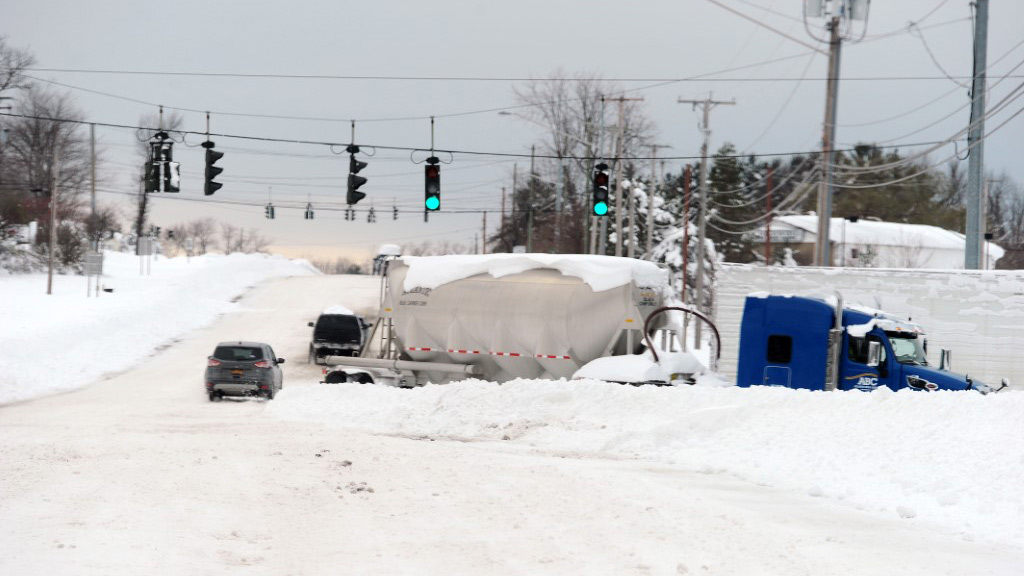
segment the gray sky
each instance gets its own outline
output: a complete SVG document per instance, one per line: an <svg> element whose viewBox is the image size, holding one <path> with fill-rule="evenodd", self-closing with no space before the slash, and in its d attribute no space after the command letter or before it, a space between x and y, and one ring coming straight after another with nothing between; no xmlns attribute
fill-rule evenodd
<svg viewBox="0 0 1024 576"><path fill-rule="evenodd" d="M700 148L699 112L676 100L706 97L738 101L711 113L712 151L728 140L744 151L763 153L803 152L818 149L823 115L827 57L813 53L797 0L720 0L728 6L777 30L763 28L706 0L609 2L602 0L489 2L180 0L175 2L42 0L14 0L5 4L0 29L12 45L32 50L40 68L61 69L284 75L516 78L543 77L559 69L571 75L587 71L618 82L639 98L658 130L662 156L697 156ZM349 142L351 119L357 119L356 142L384 146L430 148L430 116L436 116L436 148L529 155L529 145L541 136L538 127L493 110L516 106L512 81L255 78L40 71L33 76L67 85L89 121L134 126L158 104L181 109L186 130L205 131L205 110L212 111L212 133L319 142ZM500 218L502 186L510 190L513 165L526 168L529 158L459 155L442 170L443 211L422 222L423 167L410 161L410 152L378 149L361 175L369 178L356 222L342 219L344 188L349 156L319 145L216 138L225 187L211 198L202 195L202 138L192 137L174 148L186 184L181 193L156 196L153 220L162 227L206 215L261 231L278 245L299 246L293 253L368 254L378 243L444 239L469 244L481 230L482 215L450 213L456 210L486 210L492 232ZM841 146L863 141L905 145L946 139L967 125L969 117L967 90L944 76L970 76L972 29L968 0L874 0L864 42L843 44L837 142ZM991 0L988 47L990 106L1024 82L1024 44L1024 1ZM123 202L135 188L139 161L132 130L98 127L97 133L108 177L100 202ZM986 168L1024 181L1019 151L1024 149L1024 118L1016 117L985 141ZM990 132L1024 106L1020 99L986 122ZM265 220L263 206L269 195L278 207L276 220ZM929 156L936 163L958 151L948 145ZM315 206L316 220L302 219L307 199ZM367 224L365 209L373 204L378 222ZM676 173L685 160L668 160L666 170ZM823 35L821 21L811 21L811 33ZM256 116L293 116L320 120L281 119ZM696 79L666 84L653 79ZM917 33L906 30L910 21L919 23ZM392 221L394 205L404 212Z"/></svg>

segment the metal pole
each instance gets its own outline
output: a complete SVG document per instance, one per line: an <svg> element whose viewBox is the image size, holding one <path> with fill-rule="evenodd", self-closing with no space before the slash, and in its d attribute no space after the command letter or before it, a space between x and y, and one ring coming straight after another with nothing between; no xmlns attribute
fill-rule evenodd
<svg viewBox="0 0 1024 576"><path fill-rule="evenodd" d="M59 172L59 152L57 143L55 143L52 155L51 176L50 211L50 222L48 256L48 273L47 294L52 296L53 277L55 249L57 238L57 199Z"/></svg>
<svg viewBox="0 0 1024 576"><path fill-rule="evenodd" d="M764 249L765 263L766 267L771 265L772 258L771 235L772 209L772 180L773 170L769 167L766 177L766 216L765 239Z"/></svg>
<svg viewBox="0 0 1024 576"><path fill-rule="evenodd" d="M987 52L988 0L976 0L974 4L975 8L974 51L974 73L971 92L972 101L971 116L968 138L968 165L965 261L965 269L979 269L983 228L981 200L982 182L984 175L983 150Z"/></svg>
<svg viewBox="0 0 1024 576"><path fill-rule="evenodd" d="M829 235L832 212L833 178L835 127L838 93L839 67L841 43L840 28L840 16L833 16L830 25L830 43L829 64L826 99L826 112L823 130L822 163L822 179L819 184L818 205L818 224L816 254L816 266L832 266Z"/></svg>

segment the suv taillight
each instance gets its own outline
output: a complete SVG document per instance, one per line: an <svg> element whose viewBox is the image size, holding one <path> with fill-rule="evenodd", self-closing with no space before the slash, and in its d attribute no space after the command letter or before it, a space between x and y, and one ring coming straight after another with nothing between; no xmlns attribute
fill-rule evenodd
<svg viewBox="0 0 1024 576"><path fill-rule="evenodd" d="M208 358L208 367L216 367L221 365L221 361L220 361L215 358L212 357Z"/></svg>
<svg viewBox="0 0 1024 576"><path fill-rule="evenodd" d="M259 368L270 368L271 366L270 362L266 360L262 360L254 363L254 367Z"/></svg>

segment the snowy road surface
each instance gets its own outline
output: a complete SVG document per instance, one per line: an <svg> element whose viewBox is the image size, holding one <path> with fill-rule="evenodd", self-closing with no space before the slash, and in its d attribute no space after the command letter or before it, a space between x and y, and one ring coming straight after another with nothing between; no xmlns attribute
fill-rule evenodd
<svg viewBox="0 0 1024 576"><path fill-rule="evenodd" d="M286 408L289 396L326 389L316 384L320 369L306 364L307 321L329 305L342 304L358 310L376 305L376 278L307 276L268 281L247 294L239 308L146 359L140 365L78 391L0 407L0 573L61 575L160 574L738 574L889 574L1022 574L1024 550L978 534L970 539L913 519L864 511L809 494L718 474L692 472L686 464L661 464L606 453L554 450L516 442L460 441L426 435L365 433L332 423L275 416L276 404L259 401L207 402L200 379L207 356L217 341L238 338L269 341L285 359L285 388L275 402ZM351 389L345 385L330 388L339 396Z"/></svg>

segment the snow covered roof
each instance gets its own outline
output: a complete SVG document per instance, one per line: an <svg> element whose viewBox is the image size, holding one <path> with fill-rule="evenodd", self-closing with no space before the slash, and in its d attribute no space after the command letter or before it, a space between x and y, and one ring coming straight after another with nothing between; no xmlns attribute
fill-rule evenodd
<svg viewBox="0 0 1024 576"><path fill-rule="evenodd" d="M422 257L404 256L399 259L409 267L404 284L406 291L418 287L431 288L479 274L488 274L496 278L535 269L555 269L565 275L579 277L595 291L603 291L634 282L642 286L666 286L668 279L667 271L650 262L636 259L594 255L530 254L511 254L503 253L482 255L451 255Z"/></svg>
<svg viewBox="0 0 1024 576"><path fill-rule="evenodd" d="M841 218L831 218L829 236L833 242L838 242L845 237L845 243L852 245L896 246L910 246L934 249L963 251L966 243L965 235L934 226L891 222L884 222L862 219L854 223ZM817 233L818 215L788 215L773 218L773 224L782 223L813 234ZM986 242L989 255L994 259L1002 257L1005 251L994 243Z"/></svg>
<svg viewBox="0 0 1024 576"><path fill-rule="evenodd" d="M383 244L378 247L377 255L382 256L396 256L400 255L402 251L400 246L396 244Z"/></svg>

